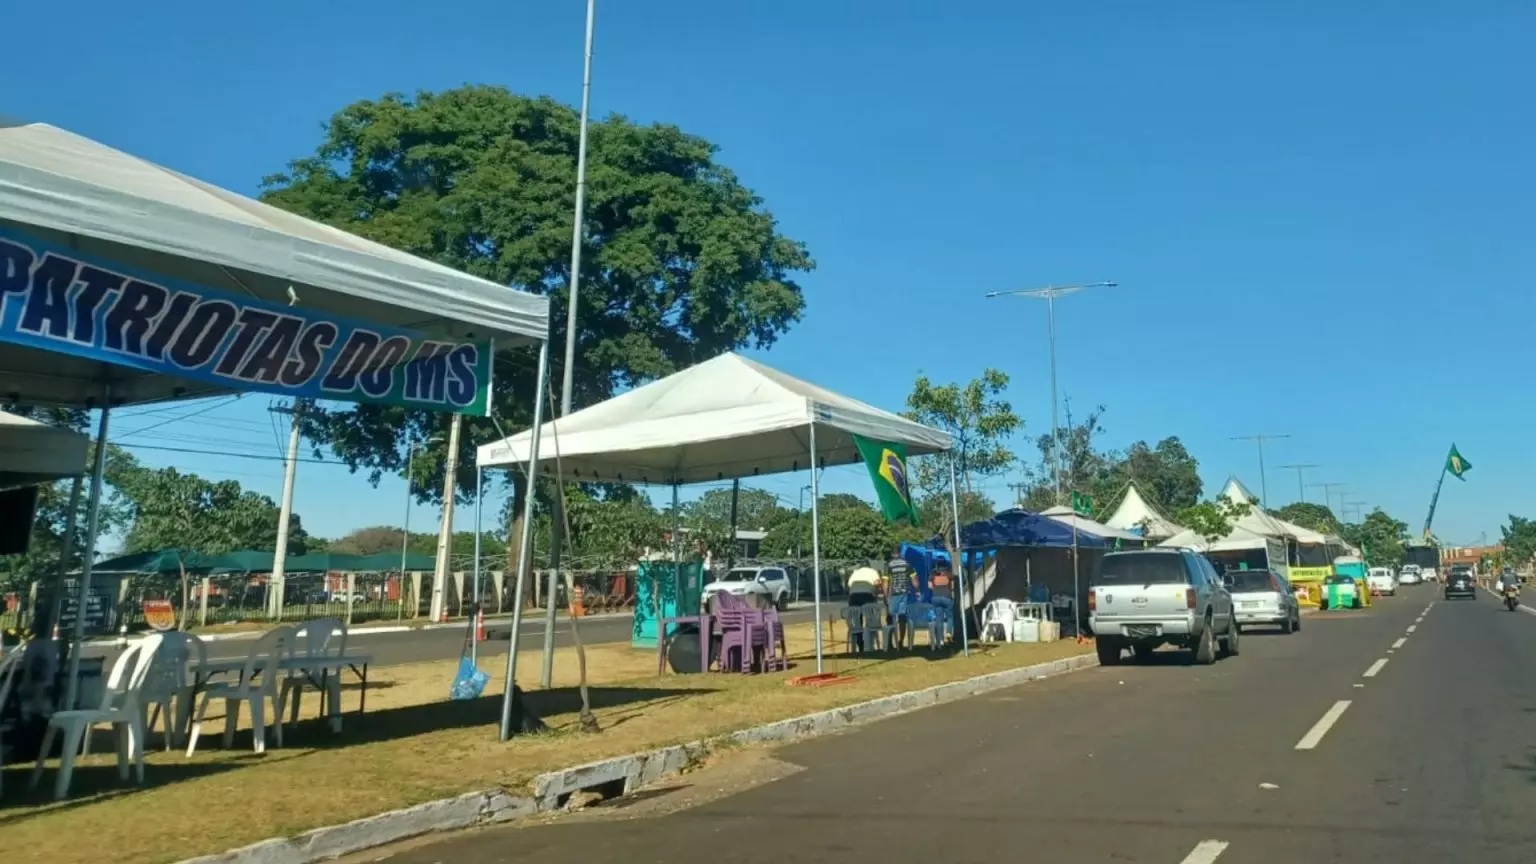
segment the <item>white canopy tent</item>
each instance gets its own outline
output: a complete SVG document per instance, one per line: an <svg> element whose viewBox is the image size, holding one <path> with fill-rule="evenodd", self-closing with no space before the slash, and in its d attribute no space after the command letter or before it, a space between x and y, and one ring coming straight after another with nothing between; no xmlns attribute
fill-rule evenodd
<svg viewBox="0 0 1536 864"><path fill-rule="evenodd" d="M222 189L53 126L0 122L0 228L7 227L133 268L280 304L347 316L439 337L494 338L501 347L543 341L548 331L548 298L514 290L355 236ZM100 404L108 387L113 405L175 398L205 396L236 389L0 342L0 397L25 403Z"/></svg>
<svg viewBox="0 0 1536 864"><path fill-rule="evenodd" d="M1236 525L1256 534L1283 539L1296 539L1296 530L1306 531L1274 517L1264 510L1259 502L1234 475L1228 481L1219 497L1235 504L1248 504L1251 508L1249 512L1235 520Z"/></svg>
<svg viewBox="0 0 1536 864"><path fill-rule="evenodd" d="M1128 484L1124 496L1114 513L1103 522L1106 526L1123 531L1132 531L1139 528L1143 530L1142 537L1153 539L1177 535L1185 529L1164 516L1141 496L1134 482Z"/></svg>
<svg viewBox="0 0 1536 864"><path fill-rule="evenodd" d="M480 467L509 467L527 462L530 476L563 474L573 479L671 485L675 492L680 484L733 479L863 462L852 436L904 445L910 457L945 452L953 445L950 435L795 378L737 354L728 353L564 417L479 448L477 458ZM814 603L820 621L819 478L811 471L813 530ZM816 628L817 672L822 673L821 630ZM964 576L956 561L956 574L964 597ZM952 483L952 507L959 513Z"/></svg>
<svg viewBox="0 0 1536 864"><path fill-rule="evenodd" d="M548 300L448 268L235 194L47 124L21 124L0 120L0 233L98 260L132 278L162 278L314 314L342 316L372 325L409 330L424 339L459 341L494 340L496 349L540 343L540 394L547 371ZM106 441L111 408L124 404L199 397L248 388L238 381L214 383L169 373L152 365L62 353L22 341L10 331L0 332L0 399L23 403L101 407L97 439ZM88 527L79 583L79 608L86 608L95 546L106 448L97 448L87 511ZM84 615L76 615L65 705L74 705ZM0 259L0 305L17 283L32 281L13 259ZM543 400L535 398L536 417Z"/></svg>
<svg viewBox="0 0 1536 864"><path fill-rule="evenodd" d="M1119 529L1078 514L1067 505L1058 505L1043 510L1038 514L1074 528L1080 532L1095 535L1103 538L1141 541L1147 538L1126 530Z"/></svg>
<svg viewBox="0 0 1536 864"><path fill-rule="evenodd" d="M1268 549L1271 541L1278 539L1234 525L1226 536L1213 540L1208 540L1193 530L1187 529L1174 536L1160 542L1158 546L1189 549L1208 552L1242 551L1260 549Z"/></svg>
<svg viewBox="0 0 1536 864"><path fill-rule="evenodd" d="M87 436L0 410L0 490L47 483L85 473L89 440Z"/></svg>

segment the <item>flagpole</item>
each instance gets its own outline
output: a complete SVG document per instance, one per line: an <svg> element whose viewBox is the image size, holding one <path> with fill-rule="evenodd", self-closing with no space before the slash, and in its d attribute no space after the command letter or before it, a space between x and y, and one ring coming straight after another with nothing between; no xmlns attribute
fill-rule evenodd
<svg viewBox="0 0 1536 864"><path fill-rule="evenodd" d="M817 472L816 422L813 414L809 423L809 440L811 479L812 511L813 581L813 604L814 608L816 675L823 674L823 652L820 561L819 516L819 483Z"/></svg>
<svg viewBox="0 0 1536 864"><path fill-rule="evenodd" d="M1449 459L1442 467L1442 471L1434 491L1423 529L1423 535L1427 540L1431 535L1431 526L1445 477L1448 472Z"/></svg>

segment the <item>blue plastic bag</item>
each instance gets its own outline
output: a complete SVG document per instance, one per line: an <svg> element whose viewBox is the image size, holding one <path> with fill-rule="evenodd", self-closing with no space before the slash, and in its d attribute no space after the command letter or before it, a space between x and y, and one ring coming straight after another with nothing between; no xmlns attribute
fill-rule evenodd
<svg viewBox="0 0 1536 864"><path fill-rule="evenodd" d="M481 696L489 680L489 674L479 669L467 656L462 656L458 669L450 690L450 699L460 701L476 699Z"/></svg>

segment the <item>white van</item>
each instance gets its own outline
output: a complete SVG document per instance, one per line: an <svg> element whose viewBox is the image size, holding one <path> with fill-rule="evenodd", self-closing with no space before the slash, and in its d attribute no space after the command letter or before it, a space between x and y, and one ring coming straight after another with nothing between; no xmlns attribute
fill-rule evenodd
<svg viewBox="0 0 1536 864"><path fill-rule="evenodd" d="M1395 596L1398 581L1391 568L1381 567L1369 569L1367 577L1367 585L1373 596Z"/></svg>

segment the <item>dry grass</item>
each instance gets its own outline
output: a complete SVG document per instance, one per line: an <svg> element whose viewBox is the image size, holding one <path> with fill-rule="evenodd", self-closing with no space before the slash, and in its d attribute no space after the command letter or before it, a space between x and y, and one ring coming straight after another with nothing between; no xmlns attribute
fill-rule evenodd
<svg viewBox="0 0 1536 864"><path fill-rule="evenodd" d="M76 771L74 799L56 806L25 795L25 768L6 771L7 798L0 805L7 861L59 864L100 860L109 841L111 859L120 864L174 861L452 795L496 786L522 788L537 774L588 761L723 734L744 727L1092 650L1072 643L1000 646L955 659L926 652L871 660L831 657L826 670L856 675L855 683L819 688L785 687L784 678L815 671L804 659L813 640L810 623L788 627L788 642L801 658L788 675L655 676L655 654L614 644L588 648L592 703L604 731L596 736L576 732L575 652L558 651L552 690L528 692L529 705L549 722L552 732L499 744L496 734L504 657L489 658L481 664L493 677L485 696L472 702L446 701L455 663L438 662L373 670L366 718L347 717L345 733L337 737L313 719L319 700L307 693L304 720L287 728L286 747L254 757L248 733L238 734L232 751L219 750L222 718L205 725L204 746L194 759L152 751L144 788L120 785L109 761L94 757ZM518 681L538 680L538 652L521 652ZM356 710L355 688L344 696L345 707ZM842 651L844 645L827 638L826 652Z"/></svg>

